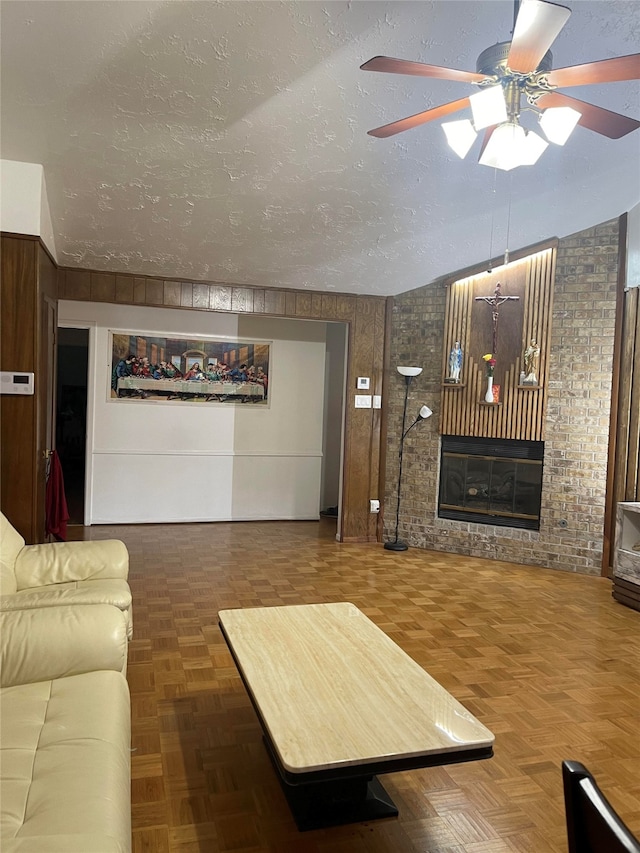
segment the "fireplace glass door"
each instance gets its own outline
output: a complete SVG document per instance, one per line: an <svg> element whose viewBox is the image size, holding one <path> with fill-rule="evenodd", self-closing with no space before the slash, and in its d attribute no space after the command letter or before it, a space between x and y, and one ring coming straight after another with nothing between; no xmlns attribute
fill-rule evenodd
<svg viewBox="0 0 640 853"><path fill-rule="evenodd" d="M439 503L439 517L529 529L539 529L542 476L542 459L521 458L517 456L495 455L486 454L487 447L480 448L486 453L469 453L470 447L463 453L459 447L454 451L442 449ZM494 453L507 453L510 447L494 447Z"/></svg>

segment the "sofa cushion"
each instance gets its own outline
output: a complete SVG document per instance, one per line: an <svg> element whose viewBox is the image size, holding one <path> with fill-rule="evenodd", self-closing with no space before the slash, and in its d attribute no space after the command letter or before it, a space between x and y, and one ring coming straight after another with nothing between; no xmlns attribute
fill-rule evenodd
<svg viewBox="0 0 640 853"><path fill-rule="evenodd" d="M0 513L0 595L6 595L16 592L17 586L15 571L15 565L18 555L25 545L25 540L10 523L4 514Z"/></svg>
<svg viewBox="0 0 640 853"><path fill-rule="evenodd" d="M121 674L113 671L98 671L55 680L3 688L0 693L0 836L3 853L31 853L36 851L81 851L127 853L131 848L130 805L130 709L127 682Z"/></svg>

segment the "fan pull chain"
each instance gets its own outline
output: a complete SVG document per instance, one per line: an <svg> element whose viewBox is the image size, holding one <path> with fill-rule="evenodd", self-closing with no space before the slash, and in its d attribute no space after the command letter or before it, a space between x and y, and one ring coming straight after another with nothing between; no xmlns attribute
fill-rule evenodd
<svg viewBox="0 0 640 853"><path fill-rule="evenodd" d="M496 191L497 169L494 169L493 195L494 197L492 207L491 222L489 256L489 266L487 270L489 274L492 272L493 244L494 228L496 197Z"/></svg>
<svg viewBox="0 0 640 853"><path fill-rule="evenodd" d="M510 226L511 212L512 190L513 176L514 175L510 174L509 179L509 189L508 212L505 253L504 254L504 265L507 265L509 262L509 244Z"/></svg>

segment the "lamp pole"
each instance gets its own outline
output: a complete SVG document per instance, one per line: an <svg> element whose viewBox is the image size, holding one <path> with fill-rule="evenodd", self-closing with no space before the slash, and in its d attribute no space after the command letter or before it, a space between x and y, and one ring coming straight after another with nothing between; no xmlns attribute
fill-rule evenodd
<svg viewBox="0 0 640 853"><path fill-rule="evenodd" d="M405 391L403 411L402 427L399 450L399 467L397 489L397 503L396 512L395 535L394 541L384 542L384 549L395 551L404 551L408 549L408 545L398 539L400 503L401 497L401 488L403 461L403 447L406 434L405 430L407 405L408 401L409 386L413 377L412 375L405 375Z"/></svg>

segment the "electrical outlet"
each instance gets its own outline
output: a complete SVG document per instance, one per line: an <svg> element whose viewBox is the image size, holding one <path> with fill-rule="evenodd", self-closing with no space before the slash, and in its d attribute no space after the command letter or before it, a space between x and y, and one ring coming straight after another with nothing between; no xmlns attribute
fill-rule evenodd
<svg viewBox="0 0 640 853"><path fill-rule="evenodd" d="M370 512L373 513L379 513L380 509L380 504L379 500L370 500Z"/></svg>

